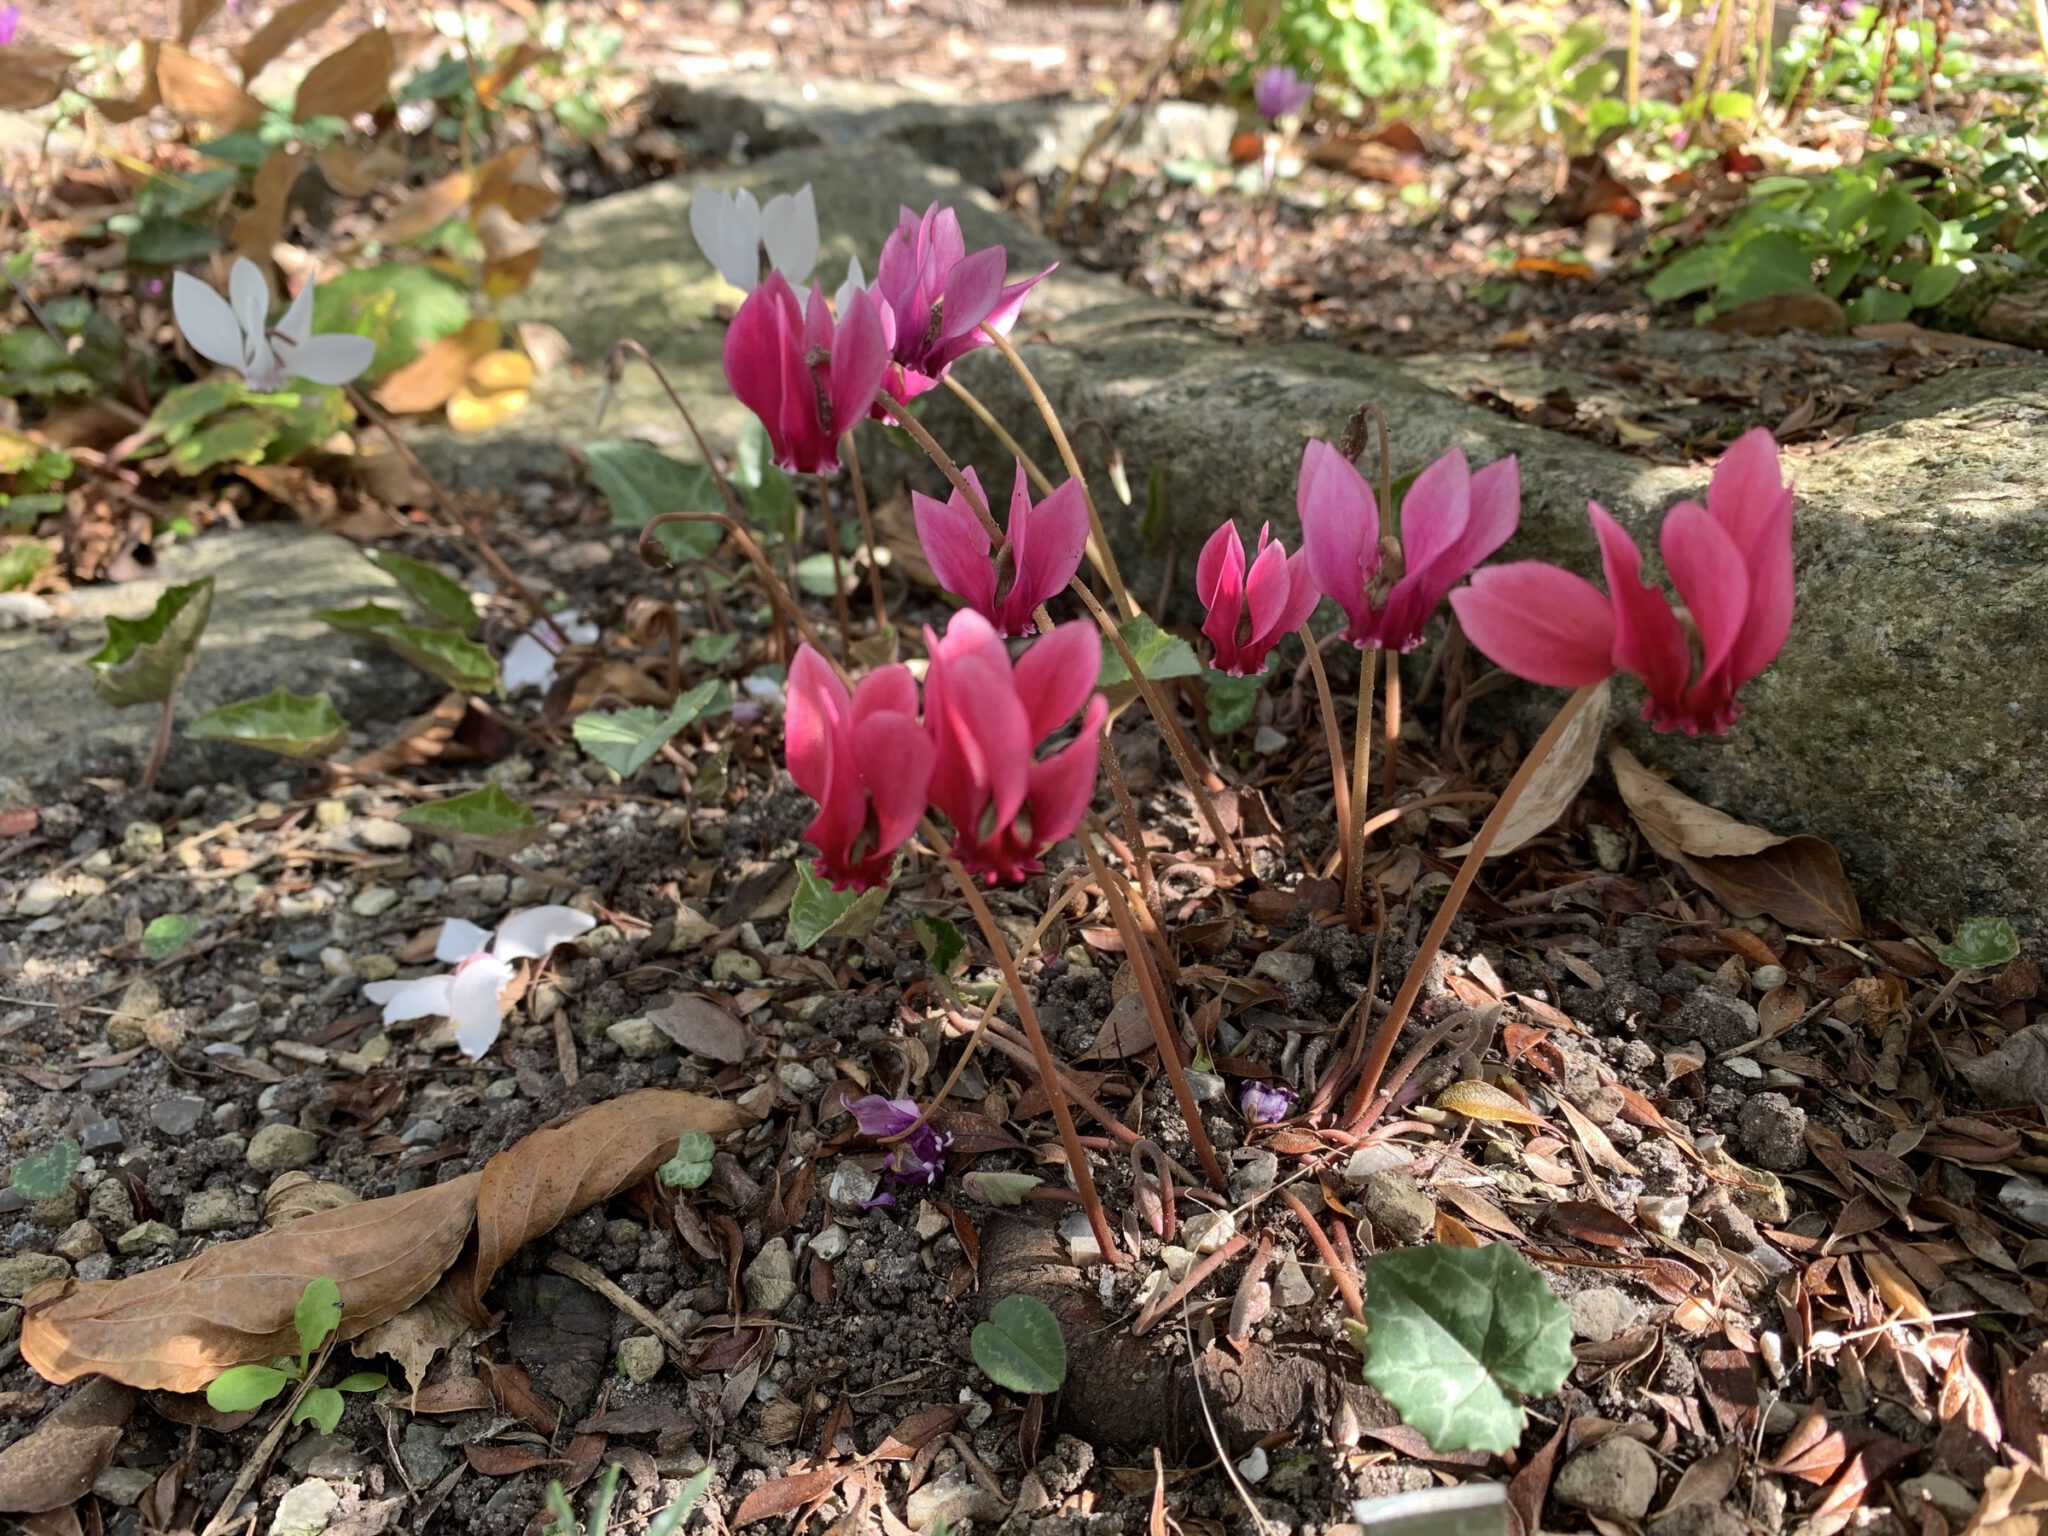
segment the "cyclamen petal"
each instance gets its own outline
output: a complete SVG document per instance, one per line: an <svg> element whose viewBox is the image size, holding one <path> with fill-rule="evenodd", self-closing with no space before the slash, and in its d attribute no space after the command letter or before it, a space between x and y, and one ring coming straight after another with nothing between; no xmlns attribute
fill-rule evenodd
<svg viewBox="0 0 2048 1536"><path fill-rule="evenodd" d="M917 687L907 668L897 665L876 670L850 696L824 657L807 645L800 648L791 665L785 725L785 759L793 781L820 806L803 836L820 852L814 868L836 888L870 888L886 880L897 851L915 829L925 805L933 752L917 719Z"/></svg>
<svg viewBox="0 0 2048 1536"><path fill-rule="evenodd" d="M353 381L369 368L375 356L375 343L369 338L354 335L328 334L314 337L297 344L276 343L275 349L279 363L287 376L300 378L315 384L338 387Z"/></svg>
<svg viewBox="0 0 2048 1536"><path fill-rule="evenodd" d="M901 1135L919 1120L919 1106L910 1098L888 1099L874 1093L854 1099L842 1099L842 1105L853 1117L860 1131L869 1137L884 1138Z"/></svg>
<svg viewBox="0 0 2048 1536"><path fill-rule="evenodd" d="M986 527L957 488L945 503L913 492L913 514L925 558L942 586L1006 637L1028 635L1035 629L1035 609L1070 584L1084 554L1089 532L1087 508L1079 483L1067 481L1034 506L1030 500L1022 464L1017 465L1006 530L1007 549L993 552ZM961 476L987 507L990 503L973 468L966 467ZM1009 588L998 597L998 559L1009 571Z"/></svg>
<svg viewBox="0 0 2048 1536"><path fill-rule="evenodd" d="M736 397L759 417L768 434L777 465L792 472L824 474L838 467L840 437L868 414L889 364L886 335L871 300L859 291L850 298L845 316L835 318L818 288L812 288L807 306L801 305L784 276L774 272L743 302L726 334L723 349L725 372Z"/></svg>
<svg viewBox="0 0 2048 1536"><path fill-rule="evenodd" d="M541 905L511 914L500 923L491 951L498 959L506 961L544 957L557 947L583 935L596 926L596 917L563 905Z"/></svg>
<svg viewBox="0 0 2048 1536"><path fill-rule="evenodd" d="M454 918L445 920L436 941L434 958L444 964L453 965L474 954L485 952L491 947L492 932L464 919Z"/></svg>
<svg viewBox="0 0 2048 1536"><path fill-rule="evenodd" d="M216 365L240 371L246 364L241 327L229 303L209 284L181 270L172 274L173 315L179 330L194 351Z"/></svg>
<svg viewBox="0 0 2048 1536"><path fill-rule="evenodd" d="M760 239L772 267L796 284L808 282L817 263L820 246L820 236L812 186L807 182L794 194L785 194L774 198L762 209L760 219Z"/></svg>
<svg viewBox="0 0 2048 1536"><path fill-rule="evenodd" d="M445 1017L450 1009L449 995L452 977L446 974L407 980L395 980L365 984L363 994L368 1001L383 1006L382 1023L390 1025L425 1017Z"/></svg>
<svg viewBox="0 0 2048 1536"><path fill-rule="evenodd" d="M1606 595L1586 579L1544 562L1526 561L1487 566L1475 573L1468 584L1450 595L1451 606L1469 642L1491 661L1515 675L1546 686L1579 687L1601 680L1612 673L1615 629L1612 605Z"/></svg>
<svg viewBox="0 0 2048 1536"><path fill-rule="evenodd" d="M1353 643L1371 644L1372 615L1365 593L1379 567L1379 514L1373 491L1353 464L1327 443L1312 439L1305 447L1297 485L1297 507L1310 576L1318 589L1345 610Z"/></svg>
<svg viewBox="0 0 2048 1536"><path fill-rule="evenodd" d="M1019 284L1003 286L1008 254L999 245L968 254L957 214L934 202L922 216L903 208L898 228L885 240L871 293L891 318L888 329L891 356L890 393L903 403L935 385L959 357L989 342L979 329L984 323L1003 333L1011 328L1030 288L1051 271L1050 267Z"/></svg>
<svg viewBox="0 0 2048 1536"><path fill-rule="evenodd" d="M453 976L449 989L448 1017L455 1025L457 1046L473 1060L483 1057L502 1029L501 992L515 977L511 966L493 955L472 956Z"/></svg>
<svg viewBox="0 0 2048 1536"><path fill-rule="evenodd" d="M1269 525L1261 527L1258 551L1247 572L1244 548L1234 524L1224 523L1206 544L1197 567L1197 591L1209 613L1203 628L1213 645L1212 666L1233 676L1255 676L1263 671L1271 648L1306 621L1321 596L1310 574L1305 549L1290 557L1280 543L1272 539Z"/></svg>
<svg viewBox="0 0 2048 1536"><path fill-rule="evenodd" d="M251 387L263 391L281 389L295 376L318 385L338 386L350 382L370 366L376 347L366 338L340 334L310 335L314 285L306 283L278 322L275 342L265 325L270 291L258 267L246 258L237 258L229 276L229 293L226 299L202 281L182 272L172 274L172 310L181 333L197 354L240 373Z"/></svg>

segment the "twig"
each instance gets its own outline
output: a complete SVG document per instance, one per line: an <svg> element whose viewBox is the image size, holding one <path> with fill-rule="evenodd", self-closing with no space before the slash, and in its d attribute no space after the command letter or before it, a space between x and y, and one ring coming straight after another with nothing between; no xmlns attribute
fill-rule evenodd
<svg viewBox="0 0 2048 1536"><path fill-rule="evenodd" d="M623 1313L657 1336L674 1355L678 1365L689 1356L688 1344L679 1332L597 1269L574 1256L557 1250L549 1253L545 1261L546 1267L601 1295Z"/></svg>
<svg viewBox="0 0 2048 1536"><path fill-rule="evenodd" d="M293 1414L317 1380L329 1357L336 1341L331 1337L255 1448L244 1462L233 1483L201 1536L223 1536L233 1525L232 1515L242 1500L261 1478L292 1422Z"/></svg>

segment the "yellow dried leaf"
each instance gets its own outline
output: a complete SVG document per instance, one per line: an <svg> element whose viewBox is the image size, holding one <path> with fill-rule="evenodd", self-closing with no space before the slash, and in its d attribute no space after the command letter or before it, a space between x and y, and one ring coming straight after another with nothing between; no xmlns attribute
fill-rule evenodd
<svg viewBox="0 0 2048 1536"><path fill-rule="evenodd" d="M1543 1120L1506 1091L1480 1080L1467 1080L1453 1084L1441 1092L1435 1106L1476 1120L1541 1127Z"/></svg>
<svg viewBox="0 0 2048 1536"><path fill-rule="evenodd" d="M532 362L520 352L509 350L496 350L479 357L469 372L469 383L480 392L493 392L516 389L531 389L535 371Z"/></svg>
<svg viewBox="0 0 2048 1536"><path fill-rule="evenodd" d="M380 28L365 33L316 63L301 83L294 102L294 119L301 122L316 116L348 117L378 107L388 96L396 58L390 34Z"/></svg>
<svg viewBox="0 0 2048 1536"><path fill-rule="evenodd" d="M239 87L226 72L168 41L158 46L155 77L162 104L181 120L202 122L224 133L231 133L259 122L266 112L264 104Z"/></svg>
<svg viewBox="0 0 2048 1536"><path fill-rule="evenodd" d="M378 402L385 410L401 415L432 411L442 406L464 386L477 359L488 355L500 339L498 323L487 319L474 319L453 335L432 343L413 361L384 378L375 395Z"/></svg>
<svg viewBox="0 0 2048 1536"><path fill-rule="evenodd" d="M494 300L508 298L523 292L530 282L542 256L542 248L537 244L525 252L501 262L486 263L483 274L483 286L486 296Z"/></svg>
<svg viewBox="0 0 2048 1536"><path fill-rule="evenodd" d="M462 433L483 432L519 413L530 402L530 390L516 389L494 392L479 392L466 385L448 401L447 416L451 428Z"/></svg>
<svg viewBox="0 0 2048 1536"><path fill-rule="evenodd" d="M1896 1316L1924 1322L1932 1317L1931 1309L1916 1285L1902 1269L1882 1254L1868 1252L1860 1257L1863 1266L1890 1312Z"/></svg>
<svg viewBox="0 0 2048 1536"><path fill-rule="evenodd" d="M524 143L504 152L480 168L475 203L479 210L492 207L502 208L517 223L528 223L548 217L560 207L563 199L559 183L534 145Z"/></svg>

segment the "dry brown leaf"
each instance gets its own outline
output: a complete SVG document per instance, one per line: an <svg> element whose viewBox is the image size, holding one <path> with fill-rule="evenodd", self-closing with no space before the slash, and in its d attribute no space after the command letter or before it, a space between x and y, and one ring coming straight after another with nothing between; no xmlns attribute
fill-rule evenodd
<svg viewBox="0 0 2048 1536"><path fill-rule="evenodd" d="M352 1341L351 1350L360 1361L384 1355L399 1364L413 1393L417 1394L434 1359L451 1348L467 1332L468 1324L439 1294L432 1291L411 1307Z"/></svg>
<svg viewBox="0 0 2048 1536"><path fill-rule="evenodd" d="M543 255L542 247L536 242L532 247L518 254L499 260L486 261L482 275L484 292L489 299L500 300L516 296L528 287Z"/></svg>
<svg viewBox="0 0 2048 1536"><path fill-rule="evenodd" d="M180 0L176 41L180 44L188 44L220 7L222 0Z"/></svg>
<svg viewBox="0 0 2048 1536"><path fill-rule="evenodd" d="M331 188L347 197L367 197L381 182L402 174L410 162L388 139L364 146L334 143L318 151L314 159Z"/></svg>
<svg viewBox="0 0 2048 1536"><path fill-rule="evenodd" d="M544 322L522 321L515 327L521 347L531 360L537 374L545 374L571 360L574 350L565 335L557 328Z"/></svg>
<svg viewBox="0 0 2048 1536"><path fill-rule="evenodd" d="M1695 800L1648 771L1631 753L1618 745L1610 750L1609 763L1625 803L1656 853L1682 867L1731 912L1746 917L1768 914L1798 932L1825 938L1860 938L1863 929L1859 905L1835 850L1824 839L1808 834L1782 836L1753 827Z"/></svg>
<svg viewBox="0 0 2048 1536"><path fill-rule="evenodd" d="M646 1015L660 1032L692 1055L723 1064L737 1063L745 1058L752 1038L744 1025L727 1009L711 999L697 994L680 994Z"/></svg>
<svg viewBox="0 0 2048 1536"><path fill-rule="evenodd" d="M474 202L478 209L501 208L514 222L524 224L547 218L560 208L564 197L558 181L534 144L517 145L481 167Z"/></svg>
<svg viewBox="0 0 2048 1536"><path fill-rule="evenodd" d="M334 1182L317 1180L302 1171L293 1170L279 1175L265 1190L261 1204L264 1224L271 1229L324 1212L360 1202L360 1197L354 1192Z"/></svg>
<svg viewBox="0 0 2048 1536"><path fill-rule="evenodd" d="M473 173L457 171L409 194L396 205L372 234L372 238L387 244L402 244L426 235L449 219L468 202L474 182Z"/></svg>
<svg viewBox="0 0 2048 1536"><path fill-rule="evenodd" d="M469 383L479 391L488 392L531 388L535 371L531 361L518 351L509 349L496 349L488 352L476 360L469 373Z"/></svg>
<svg viewBox="0 0 2048 1536"><path fill-rule="evenodd" d="M379 27L364 33L315 64L301 83L294 101L293 120L302 122L316 116L350 117L377 107L388 97L396 57L390 33Z"/></svg>
<svg viewBox="0 0 2048 1536"><path fill-rule="evenodd" d="M296 144L277 148L264 161L252 181L252 205L235 221L229 241L236 252L266 268L272 267L271 251L282 238L288 201L302 168L301 152Z"/></svg>
<svg viewBox="0 0 2048 1536"><path fill-rule="evenodd" d="M266 110L263 103L243 90L226 72L169 41L158 47L155 77L161 102L181 120L202 122L222 132L232 133L260 121Z"/></svg>
<svg viewBox="0 0 2048 1536"><path fill-rule="evenodd" d="M0 50L0 111L22 111L35 109L54 101L66 87L74 56L65 50L31 43L14 43Z"/></svg>
<svg viewBox="0 0 2048 1536"><path fill-rule="evenodd" d="M1539 766L1511 810L1487 856L1493 859L1515 851L1556 823L1576 799L1595 767L1608 718L1611 684L1611 680L1601 682L1594 695L1571 722L1551 753ZM1470 850L1470 842L1448 850L1446 856L1458 858Z"/></svg>
<svg viewBox="0 0 2048 1536"><path fill-rule="evenodd" d="M84 1496L118 1449L135 1402L134 1392L111 1381L96 1378L71 1395L30 1432L0 1453L0 1513L20 1515L62 1509Z"/></svg>
<svg viewBox="0 0 2048 1536"><path fill-rule="evenodd" d="M479 317L468 322L459 332L430 344L415 360L387 376L376 392L376 400L386 411L401 415L433 411L444 405L465 383L475 362L496 347L501 334L497 322Z"/></svg>
<svg viewBox="0 0 2048 1536"><path fill-rule="evenodd" d="M494 108L498 98L507 85L532 63L549 56L549 50L528 40L521 40L501 61L476 79L475 88L480 103L487 108Z"/></svg>
<svg viewBox="0 0 2048 1536"><path fill-rule="evenodd" d="M1092 1043L1079 1059L1120 1059L1132 1057L1155 1048L1156 1042L1150 1023L1150 1016L1141 993L1132 989L1115 1002L1104 1019Z"/></svg>
<svg viewBox="0 0 2048 1536"><path fill-rule="evenodd" d="M237 62L246 84L295 41L323 21L339 7L341 0L293 0L272 11L266 21L242 46L237 54Z"/></svg>
<svg viewBox="0 0 2048 1536"><path fill-rule="evenodd" d="M1476 1120L1534 1126L1544 1125L1543 1119L1505 1090L1480 1080L1467 1080L1449 1085L1437 1098L1435 1106Z"/></svg>
<svg viewBox="0 0 2048 1536"><path fill-rule="evenodd" d="M472 1316L482 1314L482 1297L493 1276L518 1248L574 1213L637 1182L668 1158L684 1132L698 1132L718 1138L740 1127L744 1117L734 1104L677 1090L645 1089L602 1103L562 1125L540 1129L492 1159L480 1174L484 1184L477 1194L475 1261L457 1298L468 1301Z"/></svg>
<svg viewBox="0 0 2048 1536"><path fill-rule="evenodd" d="M40 1288L28 1298L20 1342L23 1358L46 1379L58 1385L95 1372L144 1389L196 1392L230 1364L268 1360L297 1349L293 1313L308 1283L323 1275L336 1281L344 1307L338 1338L350 1339L408 1308L431 1288L458 1256L473 1223L480 1173L438 1185L309 1216L268 1233L215 1246L188 1260L117 1281Z"/></svg>

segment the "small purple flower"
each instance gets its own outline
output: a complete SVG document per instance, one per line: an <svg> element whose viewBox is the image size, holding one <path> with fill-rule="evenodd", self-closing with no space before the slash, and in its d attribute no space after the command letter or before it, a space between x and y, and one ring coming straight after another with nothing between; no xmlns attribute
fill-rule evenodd
<svg viewBox="0 0 2048 1536"><path fill-rule="evenodd" d="M1292 1112L1299 1097L1295 1090L1283 1084L1253 1081L1246 1083L1240 1098L1240 1110L1252 1124L1270 1124L1285 1120Z"/></svg>
<svg viewBox="0 0 2048 1536"><path fill-rule="evenodd" d="M13 43L17 34L21 17L21 7L16 4L0 4L0 48Z"/></svg>
<svg viewBox="0 0 2048 1536"><path fill-rule="evenodd" d="M929 1123L917 1125L921 1112L914 1100L908 1098L888 1099L873 1094L842 1102L864 1134L881 1140L911 1134L891 1148L882 1166L893 1182L913 1186L929 1186L936 1183L943 1170L945 1155L952 1143L952 1137ZM893 1204L893 1197L881 1196L870 1204Z"/></svg>
<svg viewBox="0 0 2048 1536"><path fill-rule="evenodd" d="M1308 105L1314 93L1314 85L1303 79L1290 67L1276 66L1261 73L1254 85L1254 103L1259 112L1269 123L1300 114Z"/></svg>

